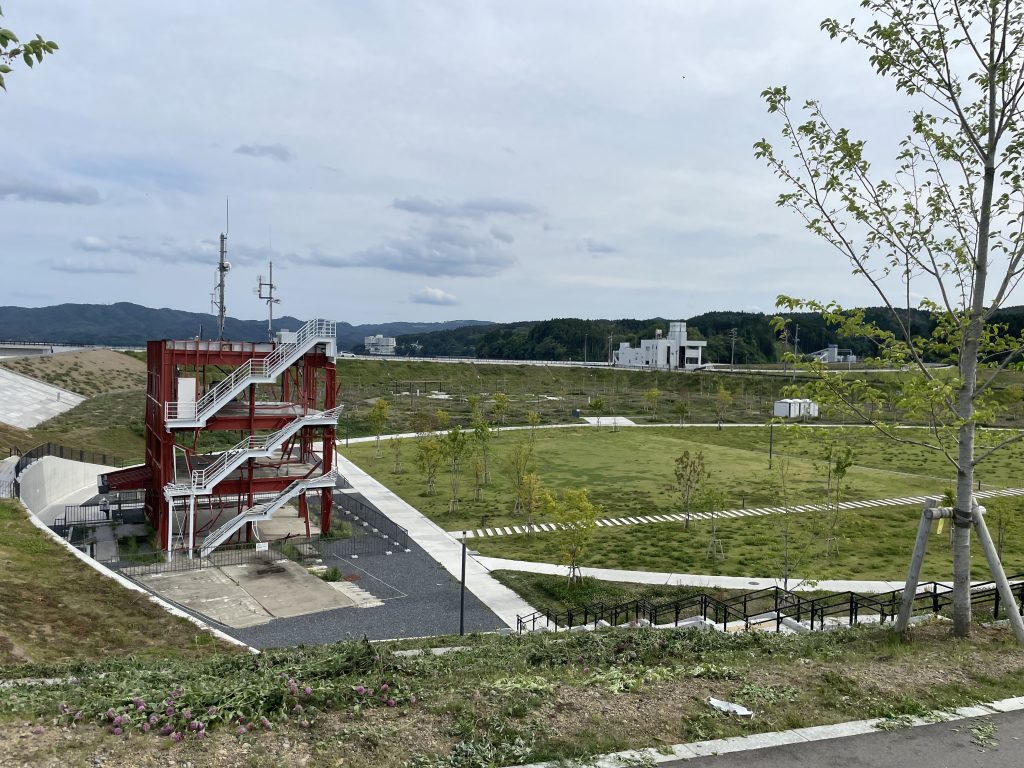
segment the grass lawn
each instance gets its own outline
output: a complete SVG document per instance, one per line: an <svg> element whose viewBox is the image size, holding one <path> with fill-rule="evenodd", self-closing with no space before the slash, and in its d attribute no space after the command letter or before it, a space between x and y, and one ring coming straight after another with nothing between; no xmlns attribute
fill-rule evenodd
<svg viewBox="0 0 1024 768"><path fill-rule="evenodd" d="M537 430L534 469L550 488L585 487L607 517L679 513L679 499L674 476L674 460L685 450L703 453L712 481L726 493L726 508L774 506L778 503L770 488L772 476L767 467L768 432L767 428L667 428L609 430L592 428ZM492 441L491 483L484 488L482 501L474 501L471 472L462 472L459 512L449 513L449 474L439 472L435 494L427 497L421 473L416 468L416 440L404 440L402 446L403 473L395 474L390 446L382 439L383 456L375 459L373 443L356 444L339 450L448 531L524 523L523 517L512 517L512 493L505 460L513 444L526 438L526 432L502 433ZM865 429L831 430L830 435L847 439L855 448L855 464L848 472L844 499L851 500L941 493L950 485L943 462L923 449L892 445ZM824 450L825 430L775 429L775 457L789 456L791 504L823 502L826 476L818 458ZM1022 483L1016 469L1024 460L1024 447L1015 444L988 469L989 484L1002 487Z"/></svg>
<svg viewBox="0 0 1024 768"><path fill-rule="evenodd" d="M0 501L0 676L9 666L27 663L84 662L101 658L131 655L151 659L198 658L230 648L190 623L172 616L137 593L129 591L80 562L28 521L26 512L18 503Z"/></svg>
<svg viewBox="0 0 1024 768"><path fill-rule="evenodd" d="M719 520L717 531L727 557L722 561L705 557L710 536L710 522L694 522L688 532L681 523L664 523L612 528L596 528L580 564L593 567L685 573L781 578L784 573L784 524L789 526L792 577L814 579L847 579L900 580L905 579L920 514L918 507L860 509L842 513L839 531L839 553L826 558L821 514L810 513ZM557 535L539 533L474 540L473 547L486 556L545 562L561 562ZM1003 565L1008 574L1024 573L1024 526L1020 522L1024 499L1010 498L987 501L988 523L994 539L1000 514L1007 522L1003 552ZM943 533L933 533L922 572L922 580L950 580L952 571L947 527ZM975 542L973 553L975 579L989 579L985 559Z"/></svg>

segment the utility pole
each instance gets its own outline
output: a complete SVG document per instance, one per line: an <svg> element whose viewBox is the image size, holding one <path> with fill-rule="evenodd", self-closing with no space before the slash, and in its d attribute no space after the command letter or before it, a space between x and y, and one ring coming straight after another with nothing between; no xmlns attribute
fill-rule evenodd
<svg viewBox="0 0 1024 768"><path fill-rule="evenodd" d="M738 331L735 327L730 330L731 344L731 357L730 366L731 370L734 370L735 352L735 348Z"/></svg>
<svg viewBox="0 0 1024 768"><path fill-rule="evenodd" d="M612 351L613 337L613 333L610 332L608 338L608 364L610 365L612 362Z"/></svg>
<svg viewBox="0 0 1024 768"><path fill-rule="evenodd" d="M268 262L269 274L267 281L264 281L262 275L258 275L258 285L257 292L260 299L266 301L268 308L268 341L273 342L273 330L272 326L273 318L273 305L280 303L280 299L275 298L273 294L276 287L273 283L273 274L272 261ZM266 288L266 293L263 292Z"/></svg>

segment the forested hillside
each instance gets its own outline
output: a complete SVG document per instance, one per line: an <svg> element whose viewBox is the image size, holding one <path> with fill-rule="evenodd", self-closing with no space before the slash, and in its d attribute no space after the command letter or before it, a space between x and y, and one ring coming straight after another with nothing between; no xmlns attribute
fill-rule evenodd
<svg viewBox="0 0 1024 768"><path fill-rule="evenodd" d="M637 345L640 339L653 338L657 329L667 332L669 320L664 318L605 320L584 320L572 318L560 318L542 321L478 326L398 337L398 354L506 359L580 360L607 361L610 351L625 341ZM731 329L736 328L735 361L738 365L777 362L785 349L793 350L795 336L798 352L807 353L822 349L831 343L850 349L860 358L875 354L874 346L866 339L841 337L828 327L820 316L810 313L782 314L789 322L790 334L783 340L771 329L771 315L759 313L716 311L687 318L689 338L708 340L705 361L729 363L732 352ZM996 321L1007 326L1007 333L1019 336L1024 326L1024 307L1011 307L998 312ZM915 335L928 335L935 325L928 313L911 309L909 316ZM883 308L867 308L865 316L887 330L898 331L891 315Z"/></svg>

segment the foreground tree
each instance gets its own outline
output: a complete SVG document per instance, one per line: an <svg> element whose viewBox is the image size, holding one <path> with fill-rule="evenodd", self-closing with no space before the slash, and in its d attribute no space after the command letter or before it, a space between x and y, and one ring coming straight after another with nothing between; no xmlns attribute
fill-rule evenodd
<svg viewBox="0 0 1024 768"><path fill-rule="evenodd" d="M440 437L434 434L427 434L417 438L417 448L416 463L422 474L425 485L425 493L429 496L434 494L437 475L444 458Z"/></svg>
<svg viewBox="0 0 1024 768"><path fill-rule="evenodd" d="M42 36L37 34L34 39L23 41L11 30L4 28L0 24L0 88L6 90L6 83L4 77L13 71L12 64L16 64L20 61L30 68L43 61L43 57L53 53L58 50L58 45L54 42L45 40ZM0 18L4 14L0 9Z"/></svg>
<svg viewBox="0 0 1024 768"><path fill-rule="evenodd" d="M454 513L459 510L459 480L464 463L472 451L472 445L470 433L464 432L457 426L452 426L445 435L440 438L441 454L449 468L451 485L451 497L449 503L449 512Z"/></svg>
<svg viewBox="0 0 1024 768"><path fill-rule="evenodd" d="M970 632L970 530L974 519L972 487L976 465L1019 436L978 432L975 425L995 415L992 382L1006 366L1019 362L1024 339L1010 337L992 322L993 314L1007 302L1024 273L1024 126L1020 120L1024 89L1024 6L1011 0L863 0L871 21L865 25L828 19L820 25L831 37L863 47L874 70L907 96L912 110L910 130L896 152L896 169L887 179L874 171L866 155L866 143L829 121L818 101L804 102L802 123L784 86L763 91L769 111L781 118L785 151L779 154L766 139L755 143L755 151L790 188L777 201L802 216L808 228L844 255L887 308L900 331L888 334L865 320L863 312L845 311L837 304L780 296L779 307L818 311L845 336L868 336L878 344L880 361L889 366L909 367L914 374L903 377L903 412L929 426L928 436L899 434L868 406L882 395L871 380L846 380L820 369L817 395L871 422L894 440L923 445L942 453L958 473L953 520L954 635L965 636ZM933 313L936 329L927 340L914 334L908 309L914 304ZM955 363L957 372L949 377L925 365L935 359Z"/></svg>

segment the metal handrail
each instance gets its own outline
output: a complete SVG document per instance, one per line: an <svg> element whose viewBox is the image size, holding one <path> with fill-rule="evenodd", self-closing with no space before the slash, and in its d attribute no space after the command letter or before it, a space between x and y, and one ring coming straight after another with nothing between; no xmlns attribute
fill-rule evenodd
<svg viewBox="0 0 1024 768"><path fill-rule="evenodd" d="M225 476L236 468L247 454L263 452L273 449L304 427L323 421L336 421L343 409L343 404L334 408L305 415L290 422L276 432L266 435L249 435L231 448L221 452L213 462L204 468L192 470L190 474L190 484L180 483L168 485L164 491L170 495L179 495L185 493L208 493Z"/></svg>
<svg viewBox="0 0 1024 768"><path fill-rule="evenodd" d="M246 510L239 515L229 520L207 537L201 548L202 557L208 556L222 542L243 525L249 522L258 522L266 519L293 497L310 488L335 485L338 474L336 467L324 475L312 478L301 478L293 482L272 500L254 506Z"/></svg>
<svg viewBox="0 0 1024 768"><path fill-rule="evenodd" d="M259 360L251 359L239 366L196 401L169 401L165 403L165 420L192 420L201 421L217 408L221 400L234 396L240 384L248 383L251 379L264 380L273 380L294 361L293 355L312 340L329 338L336 339L336 321L313 319L305 323L297 332L294 340L277 346L270 354Z"/></svg>

